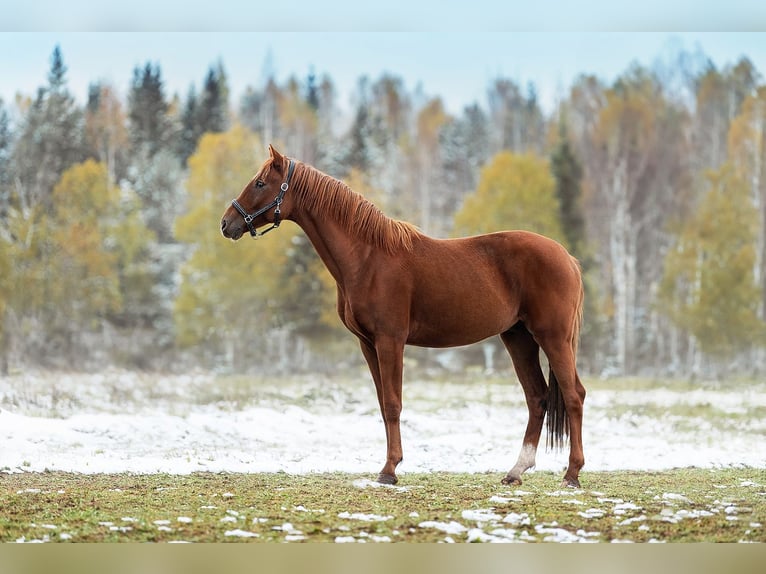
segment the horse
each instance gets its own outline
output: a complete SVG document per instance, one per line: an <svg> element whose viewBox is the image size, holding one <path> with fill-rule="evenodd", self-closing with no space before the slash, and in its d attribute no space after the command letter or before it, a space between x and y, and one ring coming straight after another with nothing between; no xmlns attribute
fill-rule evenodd
<svg viewBox="0 0 766 574"><path fill-rule="evenodd" d="M547 417L547 444L561 449L569 438L570 454L561 486L580 488L579 473L584 464L582 441L583 406L586 392L577 373L576 362L584 294L580 265L559 242L532 232L514 230L461 238L437 239L420 232L414 225L387 217L377 207L342 182L305 163L284 156L269 145L269 156L224 213L220 225L223 237L236 241L247 231L257 238L279 227L287 219L301 227L337 284L337 312L344 326L357 337L374 382L386 433L386 458L377 480L383 484L397 484L396 468L403 459L400 430L404 349L406 345L440 348L468 345L498 334L508 352L525 395L529 418L517 461L501 481L505 484L521 485L523 473L534 466L544 421ZM547 383L540 366L540 348L549 359L549 375Z"/></svg>

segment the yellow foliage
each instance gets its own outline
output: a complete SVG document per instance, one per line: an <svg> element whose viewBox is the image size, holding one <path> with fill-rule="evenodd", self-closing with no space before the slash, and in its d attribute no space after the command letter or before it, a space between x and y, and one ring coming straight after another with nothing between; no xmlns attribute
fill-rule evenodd
<svg viewBox="0 0 766 574"><path fill-rule="evenodd" d="M760 167L763 162L763 156L766 145L766 86L761 86L755 93L750 95L743 101L740 114L732 120L728 135L728 151L734 165L740 175L749 179Z"/></svg>
<svg viewBox="0 0 766 574"><path fill-rule="evenodd" d="M759 291L753 273L755 261L755 239L758 225L757 212L749 201L748 185L736 172L730 164L726 164L717 171L708 173L707 177L710 187L697 211L682 227L676 246L666 256L664 274L659 293L659 306L675 323L695 336L705 352L724 356L744 346L761 340L764 335L764 326L758 318Z"/></svg>
<svg viewBox="0 0 766 574"><path fill-rule="evenodd" d="M291 239L300 230L288 221L258 243L251 241L247 235L237 243L224 239L220 232L220 219L225 209L249 181L266 158L266 152L257 135L238 124L226 133L204 134L194 155L189 158L189 175L186 185L188 194L186 214L176 221L175 236L190 247L192 254L181 269L182 281L174 309L179 343L186 345L195 344L215 336L236 338L243 337L269 319L269 313L279 295L277 271L284 266Z"/></svg>
<svg viewBox="0 0 766 574"><path fill-rule="evenodd" d="M11 247L13 266L12 279L13 307L20 311L27 310L44 313L49 324L54 320L64 329L88 328L107 313L120 311L125 288L124 280L132 273L129 269L141 255L151 237L138 216L137 207L132 211L125 208L138 200L127 189L123 192L111 182L104 164L89 160L72 166L64 172L53 190L53 214L34 209L25 215L15 210L8 219L9 230L17 239Z"/></svg>
<svg viewBox="0 0 766 574"><path fill-rule="evenodd" d="M529 154L520 155L504 151L493 157L483 169L476 192L466 198L462 207L455 216L454 234L467 235L514 229L534 231L564 243L564 236L558 216L558 202L555 196L555 182L546 160Z"/></svg>

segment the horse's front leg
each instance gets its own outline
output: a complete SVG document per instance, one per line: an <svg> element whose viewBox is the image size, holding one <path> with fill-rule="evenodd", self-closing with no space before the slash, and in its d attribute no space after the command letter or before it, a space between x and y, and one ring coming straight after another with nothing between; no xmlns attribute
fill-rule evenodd
<svg viewBox="0 0 766 574"><path fill-rule="evenodd" d="M374 348L363 341L362 349L375 381L378 399L386 431L387 445L387 453L386 462L377 478L379 482L385 484L394 484L398 481L395 471L397 466L403 458L400 429L400 416L402 405L402 382L404 343L388 337L381 337L375 340ZM376 365L374 359L378 359Z"/></svg>

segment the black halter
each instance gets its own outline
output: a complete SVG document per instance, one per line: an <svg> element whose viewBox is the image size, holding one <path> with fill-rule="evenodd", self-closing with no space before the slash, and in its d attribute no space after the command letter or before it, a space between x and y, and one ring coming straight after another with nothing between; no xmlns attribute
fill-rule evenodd
<svg viewBox="0 0 766 574"><path fill-rule="evenodd" d="M248 214L236 199L232 200L232 205L243 218L249 229L251 236L257 238L278 227L281 222L280 217L281 213L280 206L283 200L285 192L288 190L290 181L295 167L294 161L290 158L286 181L281 184L279 194L271 203L252 214ZM273 208L276 208L274 212L274 222L272 226L261 232L257 231L252 222L258 217Z"/></svg>

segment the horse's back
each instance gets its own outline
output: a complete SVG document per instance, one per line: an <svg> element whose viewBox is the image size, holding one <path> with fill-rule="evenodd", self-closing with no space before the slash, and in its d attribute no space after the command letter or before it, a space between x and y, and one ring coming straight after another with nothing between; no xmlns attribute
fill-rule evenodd
<svg viewBox="0 0 766 574"><path fill-rule="evenodd" d="M474 342L509 329L517 322L537 316L545 305L566 299L566 293L575 289L579 281L579 274L573 266L571 257L560 243L538 234L525 231L506 231L470 237L443 240L424 237L413 246L413 253L408 265L414 286L412 293L412 321L416 327L410 338L410 343L428 346L449 346Z"/></svg>

